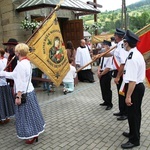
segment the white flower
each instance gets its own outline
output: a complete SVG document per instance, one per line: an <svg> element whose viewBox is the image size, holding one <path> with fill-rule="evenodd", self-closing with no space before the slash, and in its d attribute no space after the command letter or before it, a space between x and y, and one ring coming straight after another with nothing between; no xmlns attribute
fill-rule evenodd
<svg viewBox="0 0 150 150"><path fill-rule="evenodd" d="M32 21L30 21L26 19L22 21L21 22L21 28L24 29L29 30L33 30L37 28L38 28L41 23L42 22L38 22L34 20Z"/></svg>

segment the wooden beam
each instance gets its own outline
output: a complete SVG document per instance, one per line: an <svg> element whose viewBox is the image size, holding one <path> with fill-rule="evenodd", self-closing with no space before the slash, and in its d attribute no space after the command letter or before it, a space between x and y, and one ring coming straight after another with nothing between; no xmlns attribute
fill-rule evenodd
<svg viewBox="0 0 150 150"><path fill-rule="evenodd" d="M102 8L102 5L95 3L96 2L87 1L87 4L94 6L94 8L98 8L96 7Z"/></svg>

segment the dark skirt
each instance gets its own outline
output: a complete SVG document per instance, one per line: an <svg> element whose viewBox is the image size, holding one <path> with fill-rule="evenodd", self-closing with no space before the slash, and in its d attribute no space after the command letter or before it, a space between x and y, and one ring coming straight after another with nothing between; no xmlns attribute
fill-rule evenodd
<svg viewBox="0 0 150 150"><path fill-rule="evenodd" d="M92 73L91 69L86 69L88 70L82 70L78 72L78 77L79 81L84 82L94 82L93 71Z"/></svg>
<svg viewBox="0 0 150 150"><path fill-rule="evenodd" d="M41 133L44 132L45 122L42 115L40 108L37 101L36 93L33 91L29 93L27 93L27 98L26 103L24 103L18 106L17 104L15 108L16 126L17 134L18 138L23 139L27 139L32 138L37 136Z"/></svg>
<svg viewBox="0 0 150 150"><path fill-rule="evenodd" d="M14 98L10 87L9 85L4 85L6 86L0 86L0 121L3 121L10 118L10 117L14 116L15 112Z"/></svg>

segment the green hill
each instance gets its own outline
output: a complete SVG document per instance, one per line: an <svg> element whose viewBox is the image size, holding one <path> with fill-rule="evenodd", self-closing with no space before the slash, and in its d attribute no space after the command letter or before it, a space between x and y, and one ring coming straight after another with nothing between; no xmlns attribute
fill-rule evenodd
<svg viewBox="0 0 150 150"><path fill-rule="evenodd" d="M90 33L94 33L95 30L98 30L99 35L102 32L108 32L113 33L116 27L117 28L122 28L123 24L121 23L123 22L121 18L122 12L121 14L122 10L120 9L116 9L118 10L110 11L106 11L101 13L97 15L98 21L97 19L97 23L94 23L93 16L94 15L90 15L84 16L82 17L84 24L84 29L89 31ZM127 28L133 30L131 31L135 32L150 23L150 0L141 0L141 1L130 5L126 7L126 18Z"/></svg>

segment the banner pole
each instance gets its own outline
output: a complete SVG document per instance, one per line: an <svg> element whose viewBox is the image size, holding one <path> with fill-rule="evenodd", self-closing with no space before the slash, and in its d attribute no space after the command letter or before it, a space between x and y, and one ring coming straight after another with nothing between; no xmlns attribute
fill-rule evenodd
<svg viewBox="0 0 150 150"><path fill-rule="evenodd" d="M43 25L53 14L53 13L59 9L61 4L65 1L64 0L60 0L60 1L56 6L51 12L44 20L40 26L34 31L36 32L33 32L33 33L28 39L25 43L27 44L31 39L38 31Z"/></svg>
<svg viewBox="0 0 150 150"><path fill-rule="evenodd" d="M76 72L77 73L89 65L94 62L101 57L102 57L111 51L115 48L117 47L115 46L111 48L105 52L101 54L97 54L93 60L88 63L84 66L78 69Z"/></svg>

